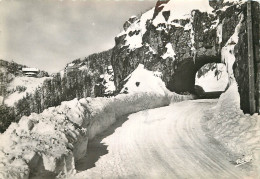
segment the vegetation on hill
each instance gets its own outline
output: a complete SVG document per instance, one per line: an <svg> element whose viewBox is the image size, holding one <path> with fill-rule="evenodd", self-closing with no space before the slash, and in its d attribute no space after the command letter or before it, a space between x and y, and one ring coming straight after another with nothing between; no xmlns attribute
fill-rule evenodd
<svg viewBox="0 0 260 179"><path fill-rule="evenodd" d="M38 87L33 93L28 93L21 99L16 102L12 108L2 104L0 113L2 114L0 120L0 132L2 132L9 126L11 122L15 121L19 121L22 116L28 116L32 113L40 113L46 108L60 105L62 101L68 101L78 97L78 99L92 96L93 97L95 96L94 87L97 82L102 74L106 73L107 67L111 65L110 61L112 50L107 51L93 54L83 59L77 59L66 65L65 69L58 73L52 75L52 78L47 79L43 82L42 86ZM6 74L11 75L10 80L5 77L2 77L9 83L17 76L21 76L20 69L25 66L12 62L7 62L2 60L6 73L0 73L0 78ZM23 90L20 86L17 90ZM4 85L5 88L8 85ZM3 91L1 87L1 91Z"/></svg>

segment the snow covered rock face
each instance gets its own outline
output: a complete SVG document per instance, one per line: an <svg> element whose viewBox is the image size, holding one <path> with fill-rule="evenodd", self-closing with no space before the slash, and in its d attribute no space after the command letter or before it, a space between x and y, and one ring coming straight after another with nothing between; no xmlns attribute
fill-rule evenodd
<svg viewBox="0 0 260 179"><path fill-rule="evenodd" d="M118 117L146 109L159 107L168 105L172 102L176 102L191 99L193 96L186 96L178 95L167 90L164 84L160 78L156 76L158 74L144 69L141 64L128 79L125 87L129 86L129 94L120 94L114 97L108 98L84 98L80 100L75 99L71 101L62 102L60 106L48 108L39 114L34 113L27 117L23 117L19 123L12 123L6 131L6 132L0 135L0 178L11 178L13 179L33 177L35 176L49 178L54 177L63 178L67 175L75 173L75 162L86 155L88 141L114 123ZM141 78L143 73L147 78L151 80L148 86ZM136 80L140 82L138 90L131 87Z"/></svg>
<svg viewBox="0 0 260 179"><path fill-rule="evenodd" d="M142 14L140 18L135 18L131 20L125 28L115 39L116 44L113 50L112 59L112 64L115 76L115 83L117 90L121 90L124 84L123 80L141 63L148 69L154 71L158 71L162 73L162 78L168 89L179 93L188 91L193 92L194 88L196 72L204 65L208 63L221 62L226 64L228 68L229 76L237 81L240 95L244 98L248 82L246 76L246 71L243 70L247 65L244 59L247 55L247 51L246 12L247 4L241 1L227 1L189 0L185 1L175 0L171 0L168 2L162 3L158 2L154 8Z"/></svg>

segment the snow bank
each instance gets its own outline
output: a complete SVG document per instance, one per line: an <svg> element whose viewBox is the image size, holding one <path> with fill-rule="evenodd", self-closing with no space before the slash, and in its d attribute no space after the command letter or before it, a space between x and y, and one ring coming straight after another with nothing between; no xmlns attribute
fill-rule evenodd
<svg viewBox="0 0 260 179"><path fill-rule="evenodd" d="M46 176L46 172L54 173L71 172L75 168L73 159L72 144L74 140L77 140L78 136L83 136L84 132L84 128L77 128L73 122L74 121L78 122L83 120L84 115L81 111L80 105L77 100L63 103L59 106L55 108L53 107L46 110L40 114L33 113L28 117L23 117L18 124L16 123L12 123L5 133L0 135L1 142L0 149L0 178L27 178L30 172L38 176ZM75 118L79 113L80 115Z"/></svg>
<svg viewBox="0 0 260 179"><path fill-rule="evenodd" d="M124 86L121 91L121 93L131 93L142 92L157 93L163 95L168 91L165 86L165 84L161 79L161 78L156 75L157 74L152 71L149 71L145 69L143 64L139 64L137 68L124 80L128 82L124 85Z"/></svg>
<svg viewBox="0 0 260 179"><path fill-rule="evenodd" d="M221 54L222 62L226 64L228 76L228 83L229 87L227 91L221 95L218 102L216 106L208 111L208 115L205 117L206 121L206 128L210 131L209 134L211 135L227 147L231 151L236 155L232 156L234 160L233 162L238 166L251 161L255 164L254 166L259 166L259 160L257 161L257 157L260 158L260 154L259 150L260 146L260 117L257 113L252 116L244 114L240 108L240 98L237 83L235 79L233 69L233 65L236 60L234 52L234 49L239 40L239 34L241 25L244 18L242 12L239 16L239 21L235 28L235 32L229 39L221 50ZM220 44L222 41L222 24L218 23L217 30L217 35ZM225 0L224 3L241 3L245 1L231 0Z"/></svg>
<svg viewBox="0 0 260 179"><path fill-rule="evenodd" d="M246 162L250 162L253 158L253 154L256 150L260 148L260 116L256 114L252 116L243 114L243 113L240 109L240 99L238 91L238 85L234 82L225 93L223 93L219 99L217 106L216 106L208 112L207 120L208 120L206 124L208 129L212 133L215 138L223 144L230 150L236 154L235 160L236 164L240 164Z"/></svg>
<svg viewBox="0 0 260 179"><path fill-rule="evenodd" d="M133 90L127 94L120 94L114 97L108 98L86 98L79 100L75 99L71 101L62 102L60 106L48 108L40 114L33 113L28 117L24 117L17 123L12 123L5 133L0 135L0 178L28 178L28 176L46 177L57 176L63 178L67 175L75 173L75 168L74 161L75 161L86 155L88 141L114 123L118 117L131 113L137 112L141 110L169 105L170 103L184 100L191 99L193 96L184 96L169 92L160 81L161 79L153 75L153 73L146 70L140 65L128 80L129 85L136 80L140 71L145 71L146 78L154 80L149 82L149 88L139 88L143 90ZM142 86L144 81L140 80Z"/></svg>
<svg viewBox="0 0 260 179"><path fill-rule="evenodd" d="M41 86L46 79L50 79L51 77L34 78L32 77L15 77L14 79L9 85L7 89L11 94L5 99L4 103L9 106L13 106L16 102L26 96L26 93L33 93L37 88L37 87ZM16 89L18 87L24 87L25 89L24 91L20 92Z"/></svg>
<svg viewBox="0 0 260 179"><path fill-rule="evenodd" d="M234 162L239 165L244 163L249 162L254 159L254 154L260 147L260 132L259 134L260 126L260 116L256 114L252 116L246 115L241 111L240 106L240 97L238 91L238 87L234 75L233 69L233 65L236 59L234 53L234 49L236 44L238 43L239 37L238 35L240 30L241 24L244 18L242 13L239 17L239 22L236 27L233 35L229 39L221 50L221 54L222 62L226 64L229 80L229 87L227 91L220 96L217 106L213 110L213 112L209 113L207 125L207 128L212 132L214 137L227 147L230 150L235 153L237 158ZM218 35L221 43L222 36L221 23ZM241 3L243 1L235 1ZM257 166L258 164L254 165Z"/></svg>
<svg viewBox="0 0 260 179"><path fill-rule="evenodd" d="M201 86L204 90L205 92L216 91L225 91L226 88L228 84L228 75L227 70L225 64L216 64L217 68L213 69L211 69L205 74L199 77L197 72L195 80L195 85L197 85ZM217 76L216 73L219 73Z"/></svg>

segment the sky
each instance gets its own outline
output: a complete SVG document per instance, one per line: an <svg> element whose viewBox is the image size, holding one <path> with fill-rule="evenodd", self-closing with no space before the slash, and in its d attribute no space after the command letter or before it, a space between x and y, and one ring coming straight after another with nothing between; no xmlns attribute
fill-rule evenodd
<svg viewBox="0 0 260 179"><path fill-rule="evenodd" d="M12 60L18 63L37 68L53 73L58 71L64 68L66 64L78 58L82 58L94 53L110 49L114 46L114 37L123 30L123 24L127 19L133 15L137 16L155 6L157 0L0 0L0 59L11 61Z"/></svg>

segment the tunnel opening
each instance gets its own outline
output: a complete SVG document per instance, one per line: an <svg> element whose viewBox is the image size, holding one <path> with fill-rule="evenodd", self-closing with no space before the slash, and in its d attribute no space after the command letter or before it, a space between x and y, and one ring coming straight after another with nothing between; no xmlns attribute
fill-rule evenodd
<svg viewBox="0 0 260 179"><path fill-rule="evenodd" d="M226 87L224 83L228 83L228 77L226 73L226 69L225 65L221 63L220 57L203 57L195 60L191 59L185 60L179 63L176 68L172 77L167 85L168 89L175 92L179 94L185 94L187 93L194 94L200 98L213 98L218 97L224 90L225 92Z"/></svg>
<svg viewBox="0 0 260 179"><path fill-rule="evenodd" d="M227 89L228 85L229 78L228 75L226 65L222 63L208 63L201 67L196 74L195 79L195 94L196 94L198 98L217 98Z"/></svg>

